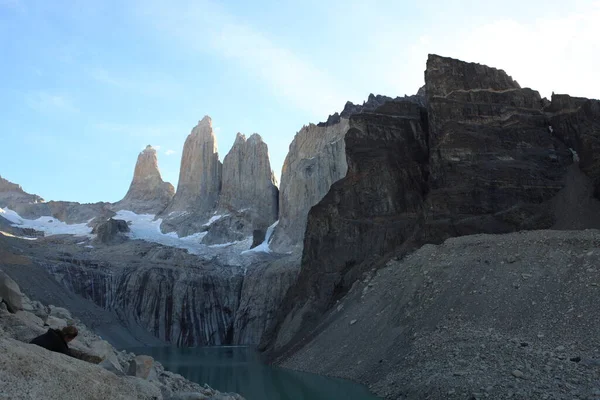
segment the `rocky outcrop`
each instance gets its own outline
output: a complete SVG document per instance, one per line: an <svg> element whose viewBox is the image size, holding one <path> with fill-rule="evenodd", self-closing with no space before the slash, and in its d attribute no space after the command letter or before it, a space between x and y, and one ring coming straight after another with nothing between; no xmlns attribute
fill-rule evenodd
<svg viewBox="0 0 600 400"><path fill-rule="evenodd" d="M219 208L227 212L248 211L252 216L254 226L267 227L277 220L278 212L278 190L273 172L270 165L268 147L257 133L252 135L247 139L244 135L238 133L233 146L223 161L223 177L221 193L219 200Z"/></svg>
<svg viewBox="0 0 600 400"><path fill-rule="evenodd" d="M212 121L209 116L205 116L192 131L185 141L183 152L178 185L176 193L168 207L161 215L165 218L161 228L165 231L175 231L181 236L186 236L192 233L200 232L209 215L216 209L221 188L222 166L218 156L216 139L212 127Z"/></svg>
<svg viewBox="0 0 600 400"><path fill-rule="evenodd" d="M152 146L148 145L139 155L135 167L133 179L126 195L122 200L114 204L113 210L128 210L140 214L157 214L164 210L172 199L174 195L174 187L169 183L163 181L158 167L156 151Z"/></svg>
<svg viewBox="0 0 600 400"><path fill-rule="evenodd" d="M128 239L124 234L130 231L129 227L125 220L117 220L110 218L109 220L99 224L94 227L91 234L96 234L96 240L100 242L106 244L113 243L119 243Z"/></svg>
<svg viewBox="0 0 600 400"><path fill-rule="evenodd" d="M374 113L361 113L350 117L350 128L345 136L348 172L345 178L335 183L322 201L311 209L309 215L302 259L302 266L297 283L289 292L281 312L286 317L282 328L271 338L274 350L282 347L296 336L303 336L315 321L315 317L323 313L336 297L345 292L353 282L363 271L362 263L367 257L376 258L394 249L412 236L417 225L422 222L424 198L427 193L427 169L428 155L425 110L416 103L401 101L387 103Z"/></svg>
<svg viewBox="0 0 600 400"><path fill-rule="evenodd" d="M23 309L22 298L23 296L17 284L10 277L0 270L0 303L4 302L10 312L15 313Z"/></svg>
<svg viewBox="0 0 600 400"><path fill-rule="evenodd" d="M273 236L271 247L279 251L287 251L292 248L301 246L306 226L306 219L310 208L321 200L333 183L345 176L347 170L344 137L348 128L348 119L342 118L339 122L322 126L311 124L302 128L296 135L291 145L283 165L281 179L279 205L279 223Z"/></svg>
<svg viewBox="0 0 600 400"><path fill-rule="evenodd" d="M15 204L24 203L39 203L45 201L39 196L30 194L24 191L20 185L11 182L5 179L0 176L0 207L4 208L5 207L13 208Z"/></svg>
<svg viewBox="0 0 600 400"><path fill-rule="evenodd" d="M77 326L79 333L75 340L69 343L71 353L79 359L47 350L39 346L27 343L33 338L48 331L44 321L35 314L28 311L10 312L0 306L0 386L3 396L13 399L43 398L48 399L104 399L108 398L147 399L169 399L180 398L236 400L243 400L242 396L232 393L221 393L207 386L188 381L181 376L165 370L163 366L148 356L116 351L111 345L92 332L78 320L72 320L70 311L51 306L42 306L43 309L68 317L68 321L62 320L62 327L72 323ZM39 302L32 301L26 296L22 295L25 310L34 310ZM126 376L123 371L128 371L130 376ZM60 321L57 317L45 315Z"/></svg>
<svg viewBox="0 0 600 400"><path fill-rule="evenodd" d="M207 231L206 235L202 239L202 243L208 245L214 245L231 243L244 240L251 236L252 236L255 225L257 221L253 218L257 215L248 210L240 211L224 215L206 227Z"/></svg>
<svg viewBox="0 0 600 400"><path fill-rule="evenodd" d="M278 328L267 335L269 348L273 353L292 352L303 343L299 339L310 334L325 311L344 295L363 272L376 267L394 254L403 254L425 243L439 243L449 237L481 233L505 233L528 229L551 228L557 221L556 199L565 187L569 167L575 159L565 140L553 134L539 94L531 89L523 89L503 71L472 63L431 55L425 72L427 100L425 109L422 102L388 102L372 112L364 112L350 116L350 128L346 136L346 152L348 160L348 175L333 186L326 197L309 212L301 270L297 283L288 293L279 317ZM574 101L579 120L590 132L594 131L594 103Z"/></svg>

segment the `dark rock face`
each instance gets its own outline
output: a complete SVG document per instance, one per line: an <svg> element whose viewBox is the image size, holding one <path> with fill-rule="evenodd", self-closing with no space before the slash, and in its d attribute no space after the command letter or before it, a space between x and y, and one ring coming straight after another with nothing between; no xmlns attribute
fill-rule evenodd
<svg viewBox="0 0 600 400"><path fill-rule="evenodd" d="M425 72L426 92L428 100L435 96L446 96L456 90L463 90L468 91L482 89L497 90L519 89L520 85L502 70L475 63L470 63L455 59L434 55L430 55L427 62L427 67Z"/></svg>
<svg viewBox="0 0 600 400"><path fill-rule="evenodd" d="M546 109L550 117L550 128L555 136L561 139L567 146L575 151L581 170L591 179L594 186L594 196L600 199L600 101L571 97L567 95L553 95L550 106Z"/></svg>
<svg viewBox="0 0 600 400"><path fill-rule="evenodd" d="M581 153L582 169L593 179L598 168L595 159L600 111L598 102L568 99L553 99L551 111L544 112L545 103L536 91L522 88L503 71L477 64L431 55L427 63L425 91L428 98L423 102L389 101L373 111L363 111L350 117L350 129L345 137L348 172L309 213L301 270L296 285L288 292L274 329L267 334L263 343L272 355L293 353L311 333L326 310L340 298L365 271L378 267L393 254L402 254L425 243L439 243L449 237L480 233L504 233L527 229L551 228L556 222L557 196L565 186L567 171L574 158L569 146Z"/></svg>
<svg viewBox="0 0 600 400"><path fill-rule="evenodd" d="M97 240L104 244L121 242L127 239L126 236L121 234L131 231L125 220L117 220L110 218L109 220L99 224L94 227L92 233L97 235Z"/></svg>
<svg viewBox="0 0 600 400"><path fill-rule="evenodd" d="M311 209L308 220L302 259L302 266L297 283L289 293L285 304L290 312L279 335L274 335L275 347L284 345L293 335L287 328L305 332L304 328L314 323L314 318L324 312L336 295L341 294L361 273L361 263L369 256L380 256L395 248L410 237L423 214L422 209L427 189L427 169L428 155L426 129L427 122L425 110L416 103L401 101L394 101L382 106L374 113L362 113L350 117L350 128L345 136L348 171L346 177L335 183L322 201Z"/></svg>
<svg viewBox="0 0 600 400"><path fill-rule="evenodd" d="M561 141L549 133L539 94L531 89L520 89L516 83L502 71L471 63L462 63L455 60L433 56L429 58L426 76L428 99L430 162L429 194L427 201L427 225L426 240L436 242L447 237L478 233L503 233L523 229L550 228L553 223L552 209L543 203L549 200L563 187L566 168L572 161L571 153Z"/></svg>

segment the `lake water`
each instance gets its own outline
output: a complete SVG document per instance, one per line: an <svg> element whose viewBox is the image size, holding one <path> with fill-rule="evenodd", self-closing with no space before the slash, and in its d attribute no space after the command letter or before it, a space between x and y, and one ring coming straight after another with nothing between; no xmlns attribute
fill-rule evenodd
<svg viewBox="0 0 600 400"><path fill-rule="evenodd" d="M207 383L218 391L239 393L249 400L374 400L378 398L368 392L366 387L349 381L283 369L264 364L254 349L247 347L211 347L189 348L159 347L126 348L136 354L148 354L163 364L166 369L179 374L192 381L202 384Z"/></svg>

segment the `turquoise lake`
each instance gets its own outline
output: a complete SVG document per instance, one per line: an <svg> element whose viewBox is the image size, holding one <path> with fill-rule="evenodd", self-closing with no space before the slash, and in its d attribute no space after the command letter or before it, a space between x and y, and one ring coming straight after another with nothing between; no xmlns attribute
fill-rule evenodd
<svg viewBox="0 0 600 400"><path fill-rule="evenodd" d="M126 348L135 354L148 354L163 364L166 369L179 374L192 381L202 384L206 383L219 391L240 393L248 400L375 400L380 398L373 395L363 386L350 381L284 369L264 364L254 349L249 347L211 347L189 348L159 347Z"/></svg>

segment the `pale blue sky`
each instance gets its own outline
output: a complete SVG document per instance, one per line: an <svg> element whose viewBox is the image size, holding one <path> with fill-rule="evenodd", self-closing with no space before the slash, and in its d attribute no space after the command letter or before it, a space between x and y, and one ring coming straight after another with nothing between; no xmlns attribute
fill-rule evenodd
<svg viewBox="0 0 600 400"><path fill-rule="evenodd" d="M116 201L123 197L130 183L137 155L147 143L159 147L159 164L164 178L176 186L183 143L193 126L207 113L213 119L221 160L229 150L237 132L261 134L269 146L272 166L278 176L293 135L305 124L325 120L328 114L341 110L346 100L361 102L371 93L395 96L414 93L422 84L427 53L436 53L503 68L521 84L549 96L551 91L600 98L600 85L596 70L600 62L600 1L500 1L493 5L480 1L321 0L287 1L174 1L0 0L0 175L49 200Z"/></svg>

